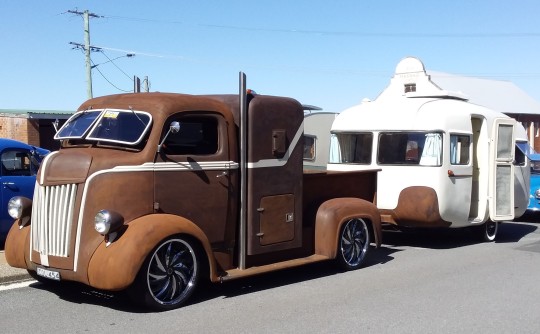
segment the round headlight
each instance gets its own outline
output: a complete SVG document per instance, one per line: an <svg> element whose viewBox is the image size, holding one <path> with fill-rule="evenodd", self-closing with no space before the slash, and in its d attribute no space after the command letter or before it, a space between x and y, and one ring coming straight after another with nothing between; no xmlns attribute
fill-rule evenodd
<svg viewBox="0 0 540 334"><path fill-rule="evenodd" d="M107 234L109 231L111 227L111 217L110 213L106 210L101 210L96 214L94 224L95 222L95 230L99 233L103 235Z"/></svg>
<svg viewBox="0 0 540 334"><path fill-rule="evenodd" d="M538 199L540 199L540 189L537 189L535 192L535 197Z"/></svg>
<svg viewBox="0 0 540 334"><path fill-rule="evenodd" d="M14 219L19 219L22 217L23 209L23 202L21 197L17 196L12 198L11 198L8 203L8 214Z"/></svg>

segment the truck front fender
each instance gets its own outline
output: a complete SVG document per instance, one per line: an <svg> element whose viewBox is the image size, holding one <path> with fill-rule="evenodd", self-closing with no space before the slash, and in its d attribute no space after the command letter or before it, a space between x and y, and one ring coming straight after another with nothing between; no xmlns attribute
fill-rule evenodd
<svg viewBox="0 0 540 334"><path fill-rule="evenodd" d="M4 248L6 261L9 265L13 267L26 269L30 268L29 264L29 243L30 225L27 225L21 228L18 220L16 220L11 227L6 239Z"/></svg>
<svg viewBox="0 0 540 334"><path fill-rule="evenodd" d="M167 237L178 234L184 234L198 240L208 259L210 273L211 277L216 276L216 267L209 241L203 231L192 222L182 217L168 214L152 214L135 219L128 224L126 230L113 242L108 246L103 241L98 247L92 256L88 266L88 277L89 285L96 288L107 290L122 290L131 285L147 256L158 243Z"/></svg>
<svg viewBox="0 0 540 334"><path fill-rule="evenodd" d="M365 220L368 226L371 225L371 231L372 241L379 248L382 237L380 214L376 206L371 202L357 198L335 198L322 203L317 212L315 226L315 254L319 255L323 255L329 258L335 258L337 254L337 250L339 235L342 225L350 219L357 218L361 218Z"/></svg>

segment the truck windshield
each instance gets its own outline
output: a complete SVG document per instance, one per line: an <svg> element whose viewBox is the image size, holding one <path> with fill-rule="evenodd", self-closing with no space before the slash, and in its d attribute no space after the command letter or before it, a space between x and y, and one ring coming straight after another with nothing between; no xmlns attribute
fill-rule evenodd
<svg viewBox="0 0 540 334"><path fill-rule="evenodd" d="M149 113L141 111L111 109L83 111L81 111L70 118L58 132L55 136L55 139L84 139L92 141L100 141L130 145L137 145L143 138L151 124L151 117Z"/></svg>
<svg viewBox="0 0 540 334"><path fill-rule="evenodd" d="M68 120L63 126L57 133L54 138L57 139L67 139L82 138L87 132L90 127L94 122L99 115L101 114L102 110L93 110L91 111L82 111L75 114L71 117Z"/></svg>

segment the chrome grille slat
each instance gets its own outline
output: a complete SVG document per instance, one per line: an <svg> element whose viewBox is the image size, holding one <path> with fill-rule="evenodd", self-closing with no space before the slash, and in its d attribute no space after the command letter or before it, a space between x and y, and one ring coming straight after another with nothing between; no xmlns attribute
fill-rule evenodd
<svg viewBox="0 0 540 334"><path fill-rule="evenodd" d="M50 186L41 186L37 183L34 195L31 227L32 231L32 249L43 255L51 256L68 257L70 248L70 234L72 229L74 205L77 189L77 185L73 184Z"/></svg>

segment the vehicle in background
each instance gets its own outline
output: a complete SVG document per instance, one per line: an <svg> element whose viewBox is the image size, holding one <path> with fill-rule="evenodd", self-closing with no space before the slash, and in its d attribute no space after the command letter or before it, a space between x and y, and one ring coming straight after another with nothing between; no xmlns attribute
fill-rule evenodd
<svg viewBox="0 0 540 334"><path fill-rule="evenodd" d="M530 188L530 195L529 204L527 209L527 213L537 213L540 209L540 162L536 162L531 165Z"/></svg>
<svg viewBox="0 0 540 334"><path fill-rule="evenodd" d="M527 144L527 136L522 126L506 115L468 102L462 94L444 91L430 80L421 61L415 58L406 58L399 63L389 86L373 101L367 101L341 112L332 126L331 147L328 170L356 170L380 168L376 202L381 214L382 222L400 228L453 228L472 227L484 240L494 241L498 230L498 222L511 220L525 212L528 202L530 162L518 144Z"/></svg>
<svg viewBox="0 0 540 334"><path fill-rule="evenodd" d="M0 197L0 247L2 247L8 232L12 225L14 220L8 213L8 203L10 199L16 196L24 196L32 199L35 183L36 174L43 158L49 151L41 148L32 146L22 142L10 139L0 138L0 180L2 187Z"/></svg>
<svg viewBox="0 0 540 334"><path fill-rule="evenodd" d="M196 95L161 93L127 94L100 97L86 101L55 135L62 143L61 149L47 156L38 173L33 201L21 197L11 207L17 219L7 236L5 257L10 266L27 269L30 274L41 280L77 281L102 290L128 290L134 299L150 308L164 310L181 306L193 293L202 279L219 282L320 261L333 260L345 270L357 269L363 265L371 245L379 246L381 242L380 214L374 203L378 170L346 172L303 171L304 110L300 103L292 98L246 94L245 77L241 74L239 95Z"/></svg>
<svg viewBox="0 0 540 334"><path fill-rule="evenodd" d="M329 154L330 134L331 127L338 113L317 111L304 114L304 152L303 157L304 163L304 167L311 169L319 169L323 170L327 168Z"/></svg>

